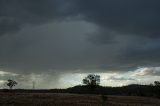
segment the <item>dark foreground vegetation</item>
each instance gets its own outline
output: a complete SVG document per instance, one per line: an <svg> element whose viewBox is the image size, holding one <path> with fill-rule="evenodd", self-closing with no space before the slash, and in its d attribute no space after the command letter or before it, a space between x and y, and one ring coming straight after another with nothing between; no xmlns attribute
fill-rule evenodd
<svg viewBox="0 0 160 106"><path fill-rule="evenodd" d="M65 89L17 89L13 89L14 86L17 85L17 82L13 80L8 80L6 83L9 89L1 89L0 92L0 106L160 106L160 82L155 80L154 84L146 85L142 85L134 84L126 86L118 87L107 87L99 86L100 82L100 76L98 75L89 75L83 79L83 84L85 85L80 85L72 87Z"/></svg>
<svg viewBox="0 0 160 106"><path fill-rule="evenodd" d="M0 106L159 106L160 102L160 100L155 98L144 97L130 96L112 96L92 95L75 94L61 93L0 93Z"/></svg>
<svg viewBox="0 0 160 106"><path fill-rule="evenodd" d="M86 85L80 86L82 85L71 87L72 88L62 89L54 89L44 90L46 89L41 90L35 89L37 90L29 89L11 89L13 90L5 89L1 89L0 92L1 92L5 93L4 92L8 93L6 92L19 93L68 93L85 94L97 94L110 95L114 95L131 96L138 96L155 97L160 98L160 86L152 85L143 85L134 84L130 85L121 87L106 87L98 86L94 86L94 88L89 88L91 87Z"/></svg>

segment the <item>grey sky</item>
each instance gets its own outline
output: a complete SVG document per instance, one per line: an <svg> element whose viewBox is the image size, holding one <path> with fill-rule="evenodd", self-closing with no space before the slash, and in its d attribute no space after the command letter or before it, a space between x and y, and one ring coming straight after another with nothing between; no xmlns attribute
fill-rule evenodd
<svg viewBox="0 0 160 106"><path fill-rule="evenodd" d="M39 0L35 1L31 0L0 0L0 70L3 72L8 72L18 74L20 79L29 80L31 75L37 76L38 75L42 76L45 75L49 78L53 78L53 80L49 81L49 79L43 79L41 87L45 86L46 81L50 87L56 87L61 79L63 75L71 73L120 73L122 74L137 70L138 67L159 67L160 63L159 55L160 57L160 19L159 8L160 1L158 0L150 1L152 0L114 0L110 1L102 0L60 0ZM112 77L112 80L129 80L124 76L122 77ZM154 75L153 71L155 70L158 74L160 70L153 68L148 74ZM1 78L1 80L10 77L5 74L5 77ZM63 85L59 87L63 87Z"/></svg>

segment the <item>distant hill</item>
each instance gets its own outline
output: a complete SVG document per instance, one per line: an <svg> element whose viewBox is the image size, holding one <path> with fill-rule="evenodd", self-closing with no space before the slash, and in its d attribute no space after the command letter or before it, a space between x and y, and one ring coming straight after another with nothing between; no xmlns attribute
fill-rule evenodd
<svg viewBox="0 0 160 106"><path fill-rule="evenodd" d="M133 84L131 85L119 87L107 87L99 86L95 86L93 90L91 90L89 86L80 85L72 87L65 89L33 89L35 90L31 89L17 89L11 90L5 89L1 89L0 92L10 92L27 93L69 93L86 94L98 94L113 95L117 95L134 96L141 96L156 97L160 97L160 86L147 85L143 85Z"/></svg>
<svg viewBox="0 0 160 106"><path fill-rule="evenodd" d="M108 87L96 86L94 90L92 91L90 90L88 86L75 86L71 88L66 89L66 92L73 93L83 93L81 94L86 93L84 94L88 93L99 94L116 95L121 95L136 96L153 96L157 95L158 96L157 90L155 86L145 85L132 84L132 85L125 86L121 87Z"/></svg>

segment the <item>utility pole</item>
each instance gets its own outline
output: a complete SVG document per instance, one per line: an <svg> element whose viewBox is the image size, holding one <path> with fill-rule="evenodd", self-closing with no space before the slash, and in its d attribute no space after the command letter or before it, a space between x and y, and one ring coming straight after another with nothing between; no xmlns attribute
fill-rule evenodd
<svg viewBox="0 0 160 106"><path fill-rule="evenodd" d="M33 80L32 84L33 82L33 89L35 89L35 82Z"/></svg>

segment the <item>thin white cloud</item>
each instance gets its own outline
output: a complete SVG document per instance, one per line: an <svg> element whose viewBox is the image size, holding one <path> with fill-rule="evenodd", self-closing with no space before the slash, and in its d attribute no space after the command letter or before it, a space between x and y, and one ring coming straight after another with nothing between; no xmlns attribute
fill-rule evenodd
<svg viewBox="0 0 160 106"><path fill-rule="evenodd" d="M17 76L18 74L10 72L2 71L0 71L0 76L7 76L5 75L12 76Z"/></svg>
<svg viewBox="0 0 160 106"><path fill-rule="evenodd" d="M5 80L0 80L0 84L6 83L5 82Z"/></svg>
<svg viewBox="0 0 160 106"><path fill-rule="evenodd" d="M54 71L39 73L33 73L24 75L16 74L19 76L14 77L14 81L15 79L18 83L19 84L15 87L17 88L28 89L32 89L33 87L33 81L35 84L35 88L40 89L44 89L61 88L65 88L72 87L78 85L83 85L82 81L89 73L80 73L82 70L79 72L79 70L76 70L74 71L73 70L67 73L58 73L57 71L53 72ZM157 80L160 80L160 78L156 75L155 74L159 72L159 67L153 67L147 68L149 67L142 67L144 68L139 68L135 70L121 73L119 72L101 73L93 73L101 76L101 81L100 85L103 86L122 86L130 84L148 84L152 83ZM8 72L0 71L0 75L6 76L4 77L7 78L7 76L14 74L10 72ZM0 83L2 87L5 81L4 79L0 79ZM151 77L146 77L149 75L154 75ZM74 72L75 72L76 73L71 73Z"/></svg>
<svg viewBox="0 0 160 106"><path fill-rule="evenodd" d="M138 68L138 69L132 72L133 73L132 76L159 76L160 74L160 67L141 67L143 68Z"/></svg>

